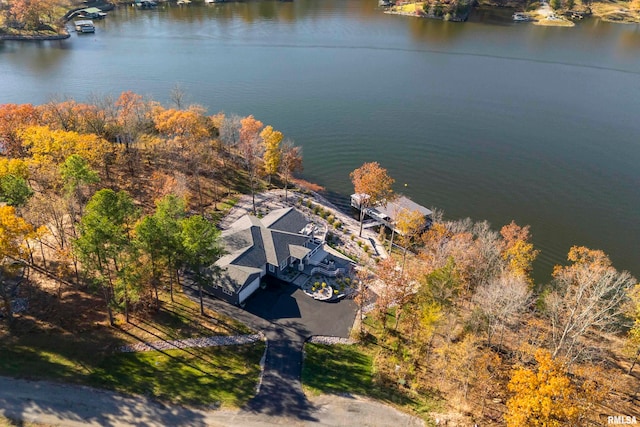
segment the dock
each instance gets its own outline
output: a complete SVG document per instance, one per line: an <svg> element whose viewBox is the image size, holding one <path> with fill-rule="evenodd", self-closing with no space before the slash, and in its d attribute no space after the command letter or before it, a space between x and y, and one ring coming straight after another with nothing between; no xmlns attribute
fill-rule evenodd
<svg viewBox="0 0 640 427"><path fill-rule="evenodd" d="M350 198L352 207L358 211L363 210L366 221L363 222L363 228L370 228L378 226L384 226L397 233L401 233L395 226L398 214L404 210L421 212L426 219L425 223L426 229L431 225L433 212L429 209L413 201L405 196L401 195L394 199L385 203L379 203L374 206L366 207L362 206L361 201L369 196L362 194L352 194Z"/></svg>

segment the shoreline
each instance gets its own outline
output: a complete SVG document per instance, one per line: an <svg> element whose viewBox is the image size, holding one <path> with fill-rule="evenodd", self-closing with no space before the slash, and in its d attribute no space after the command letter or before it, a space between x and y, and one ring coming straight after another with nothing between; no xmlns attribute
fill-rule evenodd
<svg viewBox="0 0 640 427"><path fill-rule="evenodd" d="M51 41L57 41L67 39L71 37L70 33L66 29L65 32L61 34L52 35L46 36L28 35L8 34L4 34L0 35L0 41L23 41L28 42Z"/></svg>

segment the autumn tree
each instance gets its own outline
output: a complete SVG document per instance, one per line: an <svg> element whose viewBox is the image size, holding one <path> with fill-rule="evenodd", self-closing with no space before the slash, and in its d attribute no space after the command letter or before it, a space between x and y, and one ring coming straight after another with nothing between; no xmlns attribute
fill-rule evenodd
<svg viewBox="0 0 640 427"><path fill-rule="evenodd" d="M423 213L418 210L411 210L404 208L397 213L393 232L398 229L399 239L404 249L403 258L403 270L406 260L406 256L408 249L414 242L416 238L424 229L426 225L426 219ZM392 241L393 239L393 233L392 234Z"/></svg>
<svg viewBox="0 0 640 427"><path fill-rule="evenodd" d="M34 30L40 29L44 22L52 22L55 5L54 3L48 0L13 0L10 4L9 13L20 25L27 29Z"/></svg>
<svg viewBox="0 0 640 427"><path fill-rule="evenodd" d="M575 400L577 391L562 365L552 357L551 353L540 349L535 354L537 366L534 370L523 367L514 370L507 388L513 395L507 402L507 411L505 418L508 427L519 427L523 426L536 427L562 427L572 425L579 425L580 409Z"/></svg>
<svg viewBox="0 0 640 427"><path fill-rule="evenodd" d="M360 225L359 236L362 235L363 224L366 209L379 203L386 203L386 201L391 200L393 196L392 186L395 180L388 175L387 170L383 168L376 162L364 163L361 167L354 170L350 175L351 180L354 186L354 191L359 200L360 218Z"/></svg>
<svg viewBox="0 0 640 427"><path fill-rule="evenodd" d="M282 159L280 165L280 172L284 180L285 202L288 202L288 185L294 173L303 171L302 154L302 148L295 146L292 141L287 139L283 142L281 150L282 152Z"/></svg>
<svg viewBox="0 0 640 427"><path fill-rule="evenodd" d="M94 167L100 166L104 165L104 158L109 149L108 143L97 136L92 134L80 134L76 132L70 132L59 130L53 130L44 126L32 126L21 131L20 135L26 148L28 148L32 158L32 163L36 168L41 167L46 167L50 165L58 165L62 163L70 156L74 154L78 155L85 159Z"/></svg>
<svg viewBox="0 0 640 427"><path fill-rule="evenodd" d="M54 98L47 103L38 107L41 117L41 123L53 129L58 129L66 131L73 131L85 133L82 125L85 109L73 99L68 99L61 101Z"/></svg>
<svg viewBox="0 0 640 427"><path fill-rule="evenodd" d="M477 307L477 312L484 328L487 334L487 342L490 347L491 341L496 332L500 332L499 348L502 344L502 340L504 329L516 320L529 301L531 296L527 283L524 277L509 272L505 272L488 283L480 286L476 290L473 300Z"/></svg>
<svg viewBox="0 0 640 427"><path fill-rule="evenodd" d="M126 151L128 151L131 145L137 138L140 134L153 128L153 121L151 114L153 104L144 100L142 96L131 91L125 91L120 94L114 105L116 109L115 112L115 122L111 122L112 128L112 132L115 136L116 141L124 145Z"/></svg>
<svg viewBox="0 0 640 427"><path fill-rule="evenodd" d="M256 215L255 194L255 187L257 183L257 179L262 166L264 148L260 138L260 131L263 127L263 123L257 120L252 116L248 116L241 120L239 151L242 162L248 175L251 194L252 198L253 214Z"/></svg>
<svg viewBox="0 0 640 427"><path fill-rule="evenodd" d="M474 381L475 367L475 360L479 355L477 339L473 334L467 334L460 339L453 342L447 342L436 350L439 357L436 366L443 376L453 383L462 394L463 399L467 399L468 392Z"/></svg>
<svg viewBox="0 0 640 427"><path fill-rule="evenodd" d="M636 280L627 272L619 272L612 267L610 259L601 251L575 246L569 251L568 259L573 263L567 266L556 266L554 270L551 290L544 300L547 315L550 321L552 357L563 357L569 364L576 360L583 354L585 347L582 342L582 338L593 329L610 330L617 324L623 313L628 291L636 284Z"/></svg>
<svg viewBox="0 0 640 427"><path fill-rule="evenodd" d="M34 231L31 225L27 223L24 219L16 215L15 207L9 206L0 206L0 294L9 326L11 326L13 321L13 314L11 306L11 278L15 274L16 264L28 259L28 252L26 246L27 239L32 235Z"/></svg>
<svg viewBox="0 0 640 427"><path fill-rule="evenodd" d="M222 143L223 153L230 155L240 142L240 134L242 126L242 118L237 115L231 115L227 116L224 116L220 128L220 138Z"/></svg>
<svg viewBox="0 0 640 427"><path fill-rule="evenodd" d="M26 153L22 143L21 131L27 127L37 125L39 120L39 115L36 107L30 104L2 104L0 107L0 153L14 157L23 157Z"/></svg>
<svg viewBox="0 0 640 427"><path fill-rule="evenodd" d="M534 249L533 245L530 241L529 226L521 227L512 221L511 223L502 227L500 233L503 238L502 256L507 263L510 270L515 274L523 277L531 286L533 283L531 277L532 265L540 251Z"/></svg>
<svg viewBox="0 0 640 427"><path fill-rule="evenodd" d="M629 296L630 302L627 309L627 314L633 323L627 334L627 340L625 344L625 351L628 355L631 361L631 364L628 370L628 374L631 374L640 356L640 284L638 284L629 290Z"/></svg>
<svg viewBox="0 0 640 427"><path fill-rule="evenodd" d="M415 291L417 284L409 278L409 277L393 258L389 257L376 264L375 273L384 288L382 292L386 295L389 300L390 305L394 305L396 308L394 329L397 329L398 323L405 305L411 296ZM384 306L379 308L382 310L389 308ZM384 321L382 326L386 326L386 321Z"/></svg>
<svg viewBox="0 0 640 427"><path fill-rule="evenodd" d="M282 133L273 129L272 126L266 126L260 133L264 147L263 162L264 160L264 171L268 178L270 184L272 176L278 173L282 159L282 155L281 144L283 137Z"/></svg>

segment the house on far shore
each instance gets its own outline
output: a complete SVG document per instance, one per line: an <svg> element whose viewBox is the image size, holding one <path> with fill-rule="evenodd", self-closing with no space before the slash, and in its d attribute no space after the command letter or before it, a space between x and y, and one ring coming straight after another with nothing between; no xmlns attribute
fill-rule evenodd
<svg viewBox="0 0 640 427"><path fill-rule="evenodd" d="M403 210L418 211L422 213L426 219L425 224L425 229L431 225L433 212L429 209L416 203L407 197L402 195L391 201L384 203L379 203L374 206L364 208L365 217L369 218L363 225L364 229L382 225L399 234L399 230L395 226L398 214ZM352 207L359 211L361 208L361 201L369 196L365 194L352 194L350 197Z"/></svg>
<svg viewBox="0 0 640 427"><path fill-rule="evenodd" d="M227 229L222 232L221 239L226 254L210 266L212 281L211 286L204 286L207 292L234 304L241 304L259 288L262 276L269 275L288 281L291 272L302 272L309 263L312 256L323 247L328 230L313 223L299 211L291 207L272 211L261 219L251 215L246 215L240 218Z"/></svg>

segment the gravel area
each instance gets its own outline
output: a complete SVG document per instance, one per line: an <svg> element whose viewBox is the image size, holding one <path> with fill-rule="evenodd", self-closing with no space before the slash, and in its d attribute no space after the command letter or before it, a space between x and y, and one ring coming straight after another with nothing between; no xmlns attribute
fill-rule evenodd
<svg viewBox="0 0 640 427"><path fill-rule="evenodd" d="M332 345L339 344L344 344L351 345L357 342L349 338L345 338L330 336L312 336L308 341L308 342L316 344Z"/></svg>
<svg viewBox="0 0 640 427"><path fill-rule="evenodd" d="M141 343L123 346L118 349L119 352L134 352L151 351L175 349L197 348L217 346L242 345L252 343L264 339L263 334L253 334L251 335L223 336L204 337L169 341L158 341L150 343Z"/></svg>

